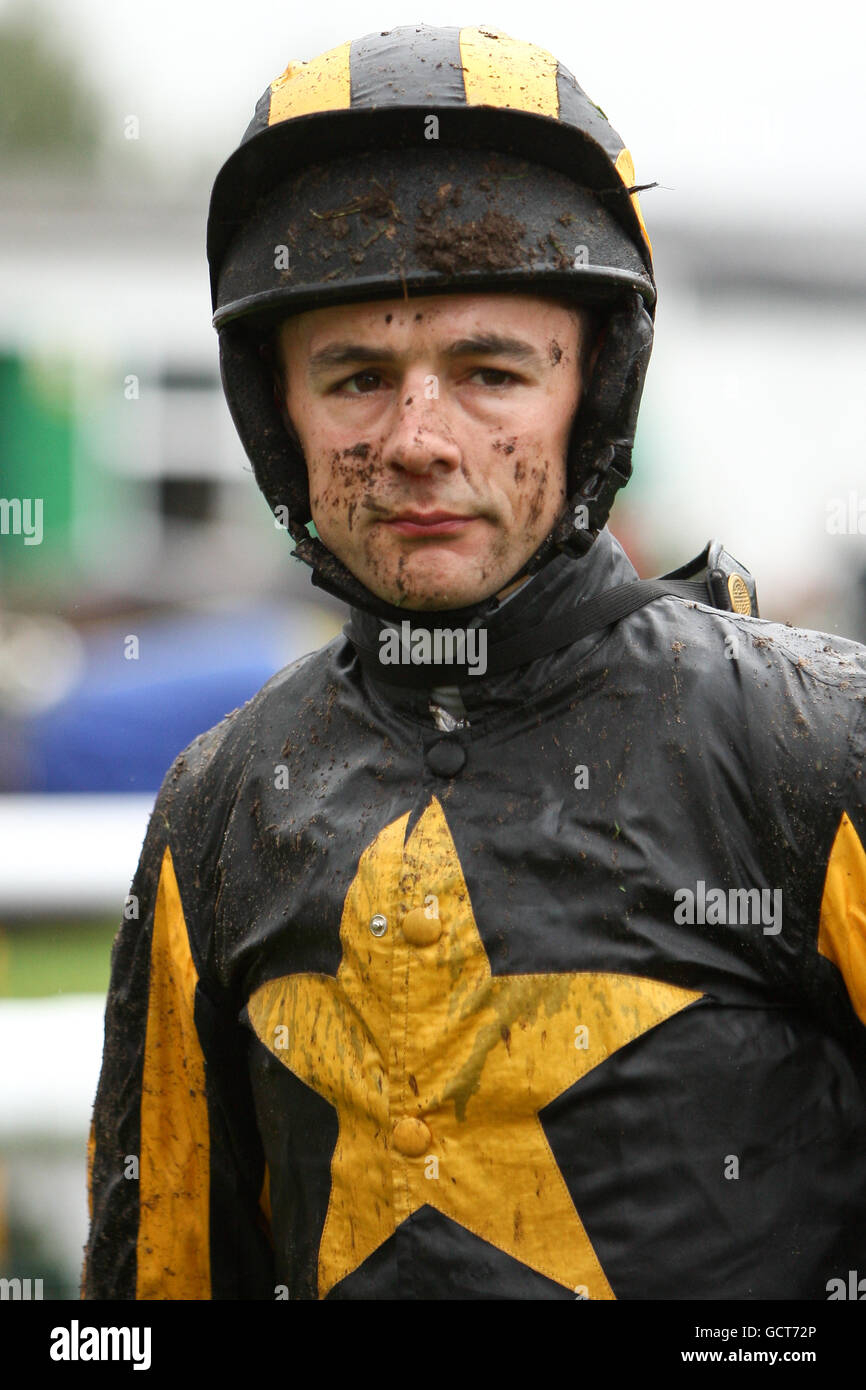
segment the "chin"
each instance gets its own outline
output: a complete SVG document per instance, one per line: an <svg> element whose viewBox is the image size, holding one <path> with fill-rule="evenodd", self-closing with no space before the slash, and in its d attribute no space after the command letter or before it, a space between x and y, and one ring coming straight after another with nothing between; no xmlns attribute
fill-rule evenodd
<svg viewBox="0 0 866 1390"><path fill-rule="evenodd" d="M513 572L513 568L500 575L501 565L492 564L493 557L473 557L456 553L425 556L417 552L409 557L391 552L380 566L371 566L367 555L362 563L348 566L359 580L381 600L408 611L444 611L469 607L497 593Z"/></svg>
<svg viewBox="0 0 866 1390"><path fill-rule="evenodd" d="M415 596L408 598L394 597L389 601L408 612L428 612L457 610L467 607L481 600L485 595L461 595L444 598L440 596L428 598Z"/></svg>
<svg viewBox="0 0 866 1390"><path fill-rule="evenodd" d="M491 586L486 582L475 587L457 586L450 588L431 585L426 588L419 585L410 592L391 590L377 595L394 605L410 611L443 611L466 608L480 602L497 592L500 585Z"/></svg>

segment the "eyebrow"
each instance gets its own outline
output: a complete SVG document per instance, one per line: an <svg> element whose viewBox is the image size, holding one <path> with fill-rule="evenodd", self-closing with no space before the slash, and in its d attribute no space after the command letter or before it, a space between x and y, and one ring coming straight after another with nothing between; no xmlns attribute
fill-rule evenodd
<svg viewBox="0 0 866 1390"><path fill-rule="evenodd" d="M456 358L472 355L495 355L522 362L540 362L540 355L532 345L519 339L502 336L493 332L455 340L444 349L444 355L449 358ZM314 352L309 359L308 369L311 376L320 375L334 368L354 363L395 363L400 355L390 349L373 347L349 342L334 342Z"/></svg>

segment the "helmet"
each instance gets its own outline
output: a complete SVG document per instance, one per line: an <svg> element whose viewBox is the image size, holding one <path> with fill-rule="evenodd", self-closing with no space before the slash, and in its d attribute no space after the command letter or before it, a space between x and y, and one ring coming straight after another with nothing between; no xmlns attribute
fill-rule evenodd
<svg viewBox="0 0 866 1390"><path fill-rule="evenodd" d="M632 160L622 141L566 68L544 49L486 29L418 25L367 35L305 62L290 63L263 95L239 146L216 175L207 224L214 327L219 332L221 377L231 414L266 500L297 542L293 553L312 567L314 583L354 605L390 619L406 614L372 594L307 528L312 519L304 457L283 423L275 396L269 341L277 324L292 314L315 307L417 294L515 290L561 296L604 314L605 332L593 374L573 424L568 450L568 502L550 533L510 582L534 573L557 553L584 554L604 527L616 490L628 481L638 407L652 342L655 295L651 249L635 188ZM486 615L499 605L493 597L459 615Z"/></svg>

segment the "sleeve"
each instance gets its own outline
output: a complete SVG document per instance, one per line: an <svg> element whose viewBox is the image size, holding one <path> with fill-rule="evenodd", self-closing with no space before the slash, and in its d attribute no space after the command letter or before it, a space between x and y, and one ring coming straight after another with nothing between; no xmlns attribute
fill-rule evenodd
<svg viewBox="0 0 866 1390"><path fill-rule="evenodd" d="M200 903L214 877L206 849L198 857L200 829L176 793L186 755L181 755L167 775L155 806L112 953L111 977L106 1009L104 1052L88 1147L90 1227L82 1275L83 1299L176 1300L274 1298L274 1270L269 1228L268 1176L256 1124L247 1068L247 1036L238 1021L238 1012L203 975L190 918L208 919Z"/></svg>

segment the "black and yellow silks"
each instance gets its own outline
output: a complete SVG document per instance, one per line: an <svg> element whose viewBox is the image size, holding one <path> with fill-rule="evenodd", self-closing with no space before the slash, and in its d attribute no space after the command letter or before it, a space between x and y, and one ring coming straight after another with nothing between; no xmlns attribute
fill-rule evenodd
<svg viewBox="0 0 866 1390"><path fill-rule="evenodd" d="M828 1282L857 1267L866 1244L866 812L862 772L866 730L866 651L856 644L664 596L605 630L502 676L464 682L468 727L445 735L433 726L424 692L388 686L364 673L346 636L278 673L253 700L189 746L165 776L132 887L140 916L123 922L114 954L104 1061L92 1133L92 1225L86 1264L86 1297L157 1299L389 1298L826 1299ZM491 634L528 632L635 573L607 529L583 558L557 557L490 622ZM677 911L683 893L752 891L782 912L741 918ZM375 641L377 619L355 611L357 630Z"/></svg>
<svg viewBox="0 0 866 1390"><path fill-rule="evenodd" d="M348 634L276 675L252 701L192 743L170 768L156 802L113 959L104 1059L91 1138L92 1219L84 1282L85 1297L129 1299L420 1298L823 1299L866 1249L866 814L861 773L866 733L866 653L861 646L666 596L518 667L462 681L468 724L444 735L432 720L426 691L386 683L365 658L390 612L305 530L310 514L305 467L275 409L266 338L280 316L315 305L429 292L552 289L605 312L606 338L568 445L568 506L508 605L478 604L490 638L530 642L636 572L603 524L616 489L626 481L656 302L650 250L624 144L566 69L544 50L483 30L420 26L347 43L275 80L213 189L208 246L225 392L260 487L321 584L354 605ZM678 911L684 894L703 903L709 893L751 908L747 915ZM574 528L574 502L584 498L590 524ZM745 592L729 593L734 609L754 611ZM472 251L442 265L450 243Z"/></svg>

